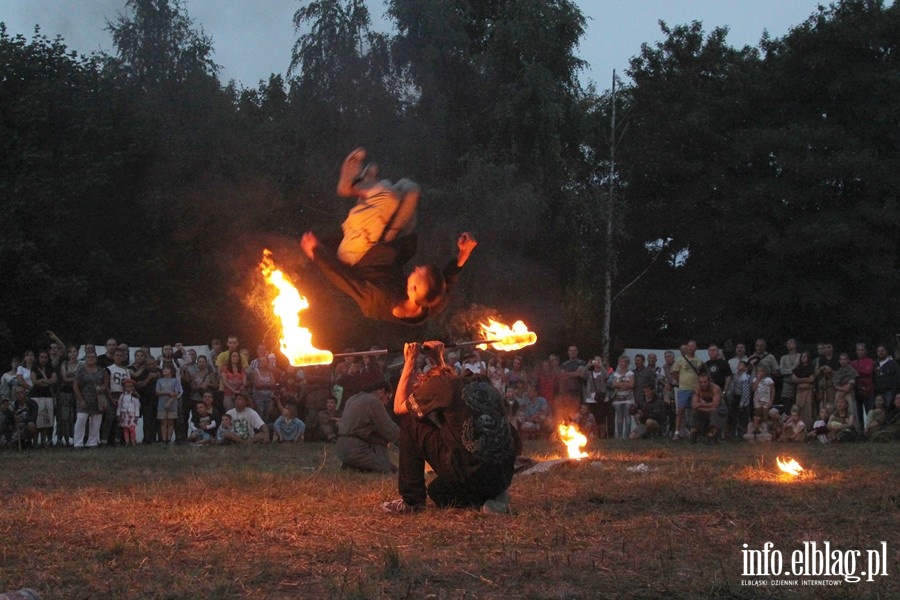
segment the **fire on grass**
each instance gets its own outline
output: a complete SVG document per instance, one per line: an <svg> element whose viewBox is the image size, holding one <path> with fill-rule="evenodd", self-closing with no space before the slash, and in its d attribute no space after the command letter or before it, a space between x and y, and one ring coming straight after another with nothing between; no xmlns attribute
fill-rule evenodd
<svg viewBox="0 0 900 600"><path fill-rule="evenodd" d="M769 482L786 484L797 483L806 483L816 481L820 483L825 483L814 471L804 467L794 458L777 456L773 464L770 458L760 456L755 466L747 466L736 474L736 478L747 481ZM839 481L842 477L840 473L831 473L824 478L830 481Z"/></svg>
<svg viewBox="0 0 900 600"><path fill-rule="evenodd" d="M312 343L312 335L309 329L301 326L299 312L310 307L307 298L300 295L297 289L275 265L270 251L265 249L260 267L266 283L276 288L277 292L272 302L273 312L280 320L282 331L280 342L281 351L293 367L331 364L334 355L329 351L316 349Z"/></svg>

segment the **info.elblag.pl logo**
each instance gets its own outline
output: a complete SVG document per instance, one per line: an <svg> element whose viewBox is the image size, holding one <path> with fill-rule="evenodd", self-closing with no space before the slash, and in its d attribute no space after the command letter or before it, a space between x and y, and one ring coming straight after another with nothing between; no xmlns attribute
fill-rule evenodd
<svg viewBox="0 0 900 600"><path fill-rule="evenodd" d="M871 583L877 577L888 576L887 566L888 558L887 542L882 541L879 548L864 550L843 550L832 547L830 542L804 541L801 548L792 551L787 560L781 550L775 549L773 542L766 542L761 549L751 549L748 544L743 544L742 557L743 566L742 577L773 577L782 579L756 580L742 580L742 585L839 585L844 582L855 583L865 580ZM833 578L811 580L806 578Z"/></svg>

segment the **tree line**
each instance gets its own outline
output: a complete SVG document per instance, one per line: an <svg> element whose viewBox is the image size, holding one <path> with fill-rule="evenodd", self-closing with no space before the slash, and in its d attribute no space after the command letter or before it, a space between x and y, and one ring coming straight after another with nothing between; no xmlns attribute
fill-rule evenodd
<svg viewBox="0 0 900 600"><path fill-rule="evenodd" d="M387 0L391 33L375 32L364 0L320 0L302 4L292 18L299 31L287 75L274 74L251 89L220 81L212 41L178 0L128 0L124 12L108 23L116 51L83 56L69 50L62 38L12 36L0 27L0 228L0 354L42 344L47 328L72 341L102 340L107 334L132 343L196 342L233 332L249 340L276 338L257 264L267 246L313 304L303 315L320 347L395 345L408 337L467 337L478 317L494 312L530 323L545 347L601 347L605 276L611 273L611 346L671 347L690 337L728 344L751 338L891 342L898 322L900 211L898 34L900 7L877 0L845 0L819 10L779 39L764 36L757 47L734 48L726 42L727 29L660 23L665 39L641 47L615 92L581 85L577 76L586 63L575 54L587 22L572 0L497 0L490 2ZM445 316L415 333L364 320L353 305L305 266L296 243L308 228L336 241L349 204L333 192L340 163L352 147L366 146L389 178L410 177L423 186L418 243L422 260L449 260L457 232L471 230L480 241Z"/></svg>

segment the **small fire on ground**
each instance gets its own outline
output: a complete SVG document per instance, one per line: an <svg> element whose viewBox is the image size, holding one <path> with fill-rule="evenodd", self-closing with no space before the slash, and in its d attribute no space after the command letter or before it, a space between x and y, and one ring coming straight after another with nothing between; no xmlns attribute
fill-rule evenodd
<svg viewBox="0 0 900 600"><path fill-rule="evenodd" d="M779 455L776 460L778 466L781 471L792 476L796 477L802 474L804 470L802 466L793 458L782 459Z"/></svg>
<svg viewBox="0 0 900 600"><path fill-rule="evenodd" d="M558 428L558 433L560 440L564 443L567 448L569 459L578 459L587 457L589 455L581 450L587 443L587 438L573 424L560 424Z"/></svg>
<svg viewBox="0 0 900 600"><path fill-rule="evenodd" d="M293 367L332 364L333 354L327 350L320 350L314 347L310 330L300 325L300 311L310 308L307 298L300 295L297 289L275 265L270 251L265 248L260 266L266 283L273 286L278 290L272 302L273 312L280 320L282 331L280 342L281 351Z"/></svg>

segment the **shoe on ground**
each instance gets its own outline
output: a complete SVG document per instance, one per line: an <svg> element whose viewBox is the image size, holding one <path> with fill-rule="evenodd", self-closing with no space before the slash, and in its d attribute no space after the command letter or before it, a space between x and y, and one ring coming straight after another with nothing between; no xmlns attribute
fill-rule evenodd
<svg viewBox="0 0 900 600"><path fill-rule="evenodd" d="M495 497L486 501L481 508L481 512L484 514L497 515L510 514L510 496L508 490L505 490Z"/></svg>
<svg viewBox="0 0 900 600"><path fill-rule="evenodd" d="M385 512L392 514L403 515L418 513L423 511L425 507L421 504L413 505L409 505L401 498L393 501L385 502L381 505L381 509Z"/></svg>

